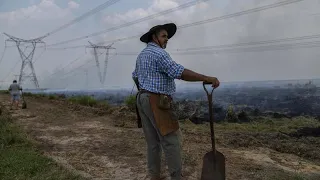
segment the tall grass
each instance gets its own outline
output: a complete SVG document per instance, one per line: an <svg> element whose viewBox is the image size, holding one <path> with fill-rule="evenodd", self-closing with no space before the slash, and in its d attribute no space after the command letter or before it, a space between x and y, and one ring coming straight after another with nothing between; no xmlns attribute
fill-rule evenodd
<svg viewBox="0 0 320 180"><path fill-rule="evenodd" d="M53 160L42 155L38 151L34 145L20 129L13 123L13 119L9 115L3 108L0 117L0 179L3 180L26 180L24 179L33 180L78 180L85 179L75 174L64 169L53 161Z"/></svg>

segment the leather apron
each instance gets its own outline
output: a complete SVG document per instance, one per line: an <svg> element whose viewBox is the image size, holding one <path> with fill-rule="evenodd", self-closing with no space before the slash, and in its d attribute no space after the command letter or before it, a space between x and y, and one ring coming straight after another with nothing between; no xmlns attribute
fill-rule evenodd
<svg viewBox="0 0 320 180"><path fill-rule="evenodd" d="M146 92L150 94L149 102L153 113L154 119L161 135L164 136L171 133L176 131L179 130L179 124L177 116L174 113L172 103L172 97L167 95L162 94L158 94L146 91L147 90L141 90L140 94Z"/></svg>

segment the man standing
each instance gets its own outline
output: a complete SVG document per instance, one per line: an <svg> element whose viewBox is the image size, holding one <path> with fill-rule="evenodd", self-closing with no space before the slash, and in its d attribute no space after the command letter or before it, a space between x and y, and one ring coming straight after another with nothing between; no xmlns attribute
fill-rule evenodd
<svg viewBox="0 0 320 180"><path fill-rule="evenodd" d="M20 98L20 91L22 91L22 87L18 84L16 80L13 80L13 83L10 85L9 90L9 91L11 95L11 110L14 104L15 104L16 109L18 109Z"/></svg>
<svg viewBox="0 0 320 180"><path fill-rule="evenodd" d="M181 152L178 132L179 128L179 124L177 120L173 115L171 106L172 102L172 96L175 92L176 88L174 79L179 79L187 81L200 81L212 84L212 87L217 88L220 84L219 80L215 77L206 76L195 72L185 68L181 65L172 60L169 54L165 50L168 41L176 32L177 28L174 23L168 23L170 24L159 25L152 28L139 39L148 46L138 55L135 68L132 74L133 79L139 90L137 97L137 106L139 115L141 118L142 127L145 135L147 146L147 161L148 173L152 180L160 180L161 152L163 148L165 154L170 174L172 180L181 180L182 169Z"/></svg>

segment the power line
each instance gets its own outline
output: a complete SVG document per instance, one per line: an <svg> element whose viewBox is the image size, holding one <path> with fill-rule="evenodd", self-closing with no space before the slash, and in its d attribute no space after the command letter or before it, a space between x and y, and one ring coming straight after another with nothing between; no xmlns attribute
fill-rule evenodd
<svg viewBox="0 0 320 180"><path fill-rule="evenodd" d="M189 48L179 49L175 49L178 51L195 50L219 48L236 47L240 46L253 45L265 44L274 43L288 42L292 41L307 40L313 39L320 38L320 34L316 34L312 35L309 35L293 37L283 38L268 40L259 41L245 42L230 44L214 45L210 46L206 46ZM48 49L52 50L56 50L63 49L61 50L70 49L84 47L81 45L77 45L79 46L74 46L59 48L48 48ZM121 38L117 40L121 40L124 38ZM114 42L118 41L116 40L112 41Z"/></svg>
<svg viewBox="0 0 320 180"><path fill-rule="evenodd" d="M35 60L33 61L34 65L37 61L38 60L39 60L42 55L43 55L46 50L45 48L36 59L35 57Z"/></svg>
<svg viewBox="0 0 320 180"><path fill-rule="evenodd" d="M110 0L106 2L87 12L79 17L78 17L74 19L68 23L63 25L48 33L38 38L34 38L37 39L42 39L59 31L65 28L66 28L71 25L84 19L89 16L102 10L109 6L110 6L120 1L121 0ZM30 17L33 12L38 8L36 8L26 19ZM10 47L14 47L12 46L7 46ZM40 46L43 47L45 46ZM34 40L33 38L32 40Z"/></svg>
<svg viewBox="0 0 320 180"><path fill-rule="evenodd" d="M64 70L66 67L70 65L83 58L86 53L84 54L83 54L78 57L72 61L62 68L61 68L55 72L51 74L40 80L41 81L42 81L51 77L54 75L58 74L59 72L60 74L60 71ZM87 64L92 61L90 60L89 60L84 64ZM75 70L79 68L84 66L85 65L81 65L80 67L75 68ZM102 55L104 53L100 53L98 56ZM70 70L67 74L71 73ZM66 73L62 74L65 75L66 75Z"/></svg>
<svg viewBox="0 0 320 180"><path fill-rule="evenodd" d="M6 50L7 46L4 46L4 47L0 60L0 65L3 60Z"/></svg>
<svg viewBox="0 0 320 180"><path fill-rule="evenodd" d="M62 74L63 76L58 79L61 79L65 78L65 75L69 74L81 68L91 62L93 62L91 60L87 60L86 62L75 68L70 70L70 71L65 72L67 73ZM55 73L56 74L55 72L54 74L52 74L46 77L45 79L52 77ZM100 53L98 56L98 57L102 55L103 54L105 53ZM93 64L92 68L94 66ZM62 70L61 68L60 72ZM64 69L66 66L63 68Z"/></svg>
<svg viewBox="0 0 320 180"><path fill-rule="evenodd" d="M253 52L267 51L282 50L287 50L299 48L313 48L320 47L320 41L316 41L314 42L294 43L292 44L274 45L262 47L257 47L237 48L229 48L217 50L194 51L188 52L170 52L170 54L181 55L208 55L216 53L232 53ZM133 55L137 55L141 52L122 52L118 53L109 53L115 56L120 55L129 56ZM62 78L61 79L65 77L65 75L69 74L79 69L89 63L91 61L87 61L87 62L74 69L72 69L66 73L64 73ZM52 75L50 75L46 77L52 77Z"/></svg>
<svg viewBox="0 0 320 180"><path fill-rule="evenodd" d="M278 7L294 3L297 3L305 0L286 0L281 2L280 2L255 8L250 9L243 11L222 16L218 17L211 18L204 20L186 24L178 26L177 28L180 29L186 28L203 24L205 24L221 20L239 16L251 13L262 11ZM48 45L48 46L52 46L69 43L69 42L76 41L87 38L90 36L99 34L99 31L97 34L94 33L90 35L81 37L79 38L69 40ZM134 36L122 38L114 40L107 41L103 41L97 44L103 44L107 42L117 42L134 38L140 37L143 34L139 34ZM119 27L115 27L112 29L117 29L117 28L126 26L127 22L126 24L120 25ZM111 29L107 29L106 31L111 31ZM162 12L161 12L157 14L164 13ZM105 32L100 32L100 33L104 33ZM152 16L156 16L156 13L155 15Z"/></svg>
<svg viewBox="0 0 320 180"><path fill-rule="evenodd" d="M221 53L233 53L252 52L270 51L279 50L287 50L299 48L313 48L320 47L320 41L316 41L314 42L310 42L298 43L288 44L274 45L255 47L248 47L236 48L217 50L210 50L198 51L184 52L180 52L181 54L188 55L204 54Z"/></svg>
<svg viewBox="0 0 320 180"><path fill-rule="evenodd" d="M72 61L62 68L60 69L48 76L47 77L53 76L54 75L60 73L60 71L65 70L63 69L70 65L74 63L84 57L85 53L83 54L82 54L78 57ZM39 80L41 81L44 79Z"/></svg>
<svg viewBox="0 0 320 180"><path fill-rule="evenodd" d="M270 40L261 41L253 42L248 42L232 44L219 45L209 46L198 47L182 49L177 49L178 51L181 50L190 50L207 49L217 48L234 47L248 45L255 45L264 44L273 43L288 42L293 41L304 40L311 39L320 38L320 34L314 34L316 35L301 36L297 37L285 38Z"/></svg>
<svg viewBox="0 0 320 180"><path fill-rule="evenodd" d="M185 55L198 55L209 54L220 53L227 52L225 53L244 52L255 52L262 51L275 50L279 49L281 50L297 48L306 48L319 47L320 45L320 41L315 41L313 42L306 42L298 43L286 44L274 45L255 47L249 47L233 48L229 48L214 50L207 49L207 47L203 47L203 49L199 49L196 51L185 50L181 49L178 51L173 51L169 52L170 54ZM141 52L120 52L116 53L111 53L109 54L118 55L137 55Z"/></svg>
<svg viewBox="0 0 320 180"><path fill-rule="evenodd" d="M264 41L250 42L242 43L230 44L211 46L196 47L194 48L179 49L175 50L177 52L171 52L172 54L183 55L191 55L208 54L228 52L230 53L235 52L250 52L248 51L254 52L268 50L272 50L273 47L278 48L285 48L290 49L290 45L291 46L293 46L291 48L295 48L299 47L303 48L304 46L309 47L317 47L317 46L320 42L320 41L294 43L290 44L286 44L274 45L255 47L251 47L231 48L234 47L245 45L254 45L270 43L283 42L297 40L302 40L314 38L319 38L320 36L320 35L311 35L309 36L304 36L287 38L279 39ZM111 53L109 54L118 55L137 55L140 53L138 52L120 52L118 53ZM209 49L216 48L222 48L224 47L225 49L215 50L211 50ZM81 55L80 57L71 62L72 63L76 61L81 57L84 55ZM63 69L69 65L70 64L66 65ZM200 50L207 50L205 51L198 51ZM312 45L314 46L309 46ZM192 52L187 52L190 51Z"/></svg>
<svg viewBox="0 0 320 180"><path fill-rule="evenodd" d="M19 58L16 63L10 70L8 73L1 81L4 81L13 71L18 64L20 60ZM27 47L25 47L24 52L26 51Z"/></svg>
<svg viewBox="0 0 320 180"><path fill-rule="evenodd" d="M158 13L153 14L139 19L114 27L106 29L102 31L97 32L87 35L72 39L64 41L49 45L47 46L55 46L60 44L64 44L92 37L107 33L108 32L109 32L120 29L124 27L130 26L147 20L152 19L156 17L174 12L185 8L190 7L199 3L199 0L195 0L195 1L188 2L173 8L162 11ZM202 2L209 1L207 0L202 0Z"/></svg>
<svg viewBox="0 0 320 180"><path fill-rule="evenodd" d="M62 75L66 75L71 73L81 68L87 64L93 61L89 60L87 60L85 63L71 70L64 74ZM98 56L98 57L102 55L103 54L105 53L100 53ZM95 66L94 64L92 67Z"/></svg>
<svg viewBox="0 0 320 180"><path fill-rule="evenodd" d="M65 24L46 34L43 36L46 37L55 33L65 28L66 28L71 25L84 19L89 16L98 12L120 1L121 0L110 0L106 2L93 9L78 17L74 19L68 23Z"/></svg>
<svg viewBox="0 0 320 180"><path fill-rule="evenodd" d="M274 4L266 6L261 7L259 8L251 9L251 12L257 12L255 11L265 10L269 8L273 8L279 6L280 6L291 3L298 2L300 1L293 1L287 2L289 1L285 1L283 2ZM183 28L190 27L190 25L199 25L199 23L206 23L210 22L211 19L211 22L214 21L220 20L224 18L229 18L233 16L227 15L226 16L216 18L214 18L203 21L192 23L185 25L187 24L177 27L179 28ZM119 39L118 38L118 42L120 40L128 39L132 37L128 37ZM250 12L250 10L246 10L248 11L243 11L246 13ZM235 15L243 15L243 13L241 14L238 13L238 14ZM135 36L133 37L136 37L141 36L139 35ZM113 42L116 40L111 41ZM299 0L301 1L303 0ZM278 6L275 6L276 5Z"/></svg>

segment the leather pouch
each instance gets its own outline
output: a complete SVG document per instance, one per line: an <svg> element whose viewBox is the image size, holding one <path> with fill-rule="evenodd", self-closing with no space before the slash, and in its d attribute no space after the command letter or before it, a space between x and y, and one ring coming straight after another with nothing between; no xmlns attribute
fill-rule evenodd
<svg viewBox="0 0 320 180"><path fill-rule="evenodd" d="M179 128L179 124L178 120L174 114L173 112L172 103L172 99L170 96L164 95L155 94L151 94L150 97L150 102L156 124L162 136L164 136L170 133L177 131Z"/></svg>

